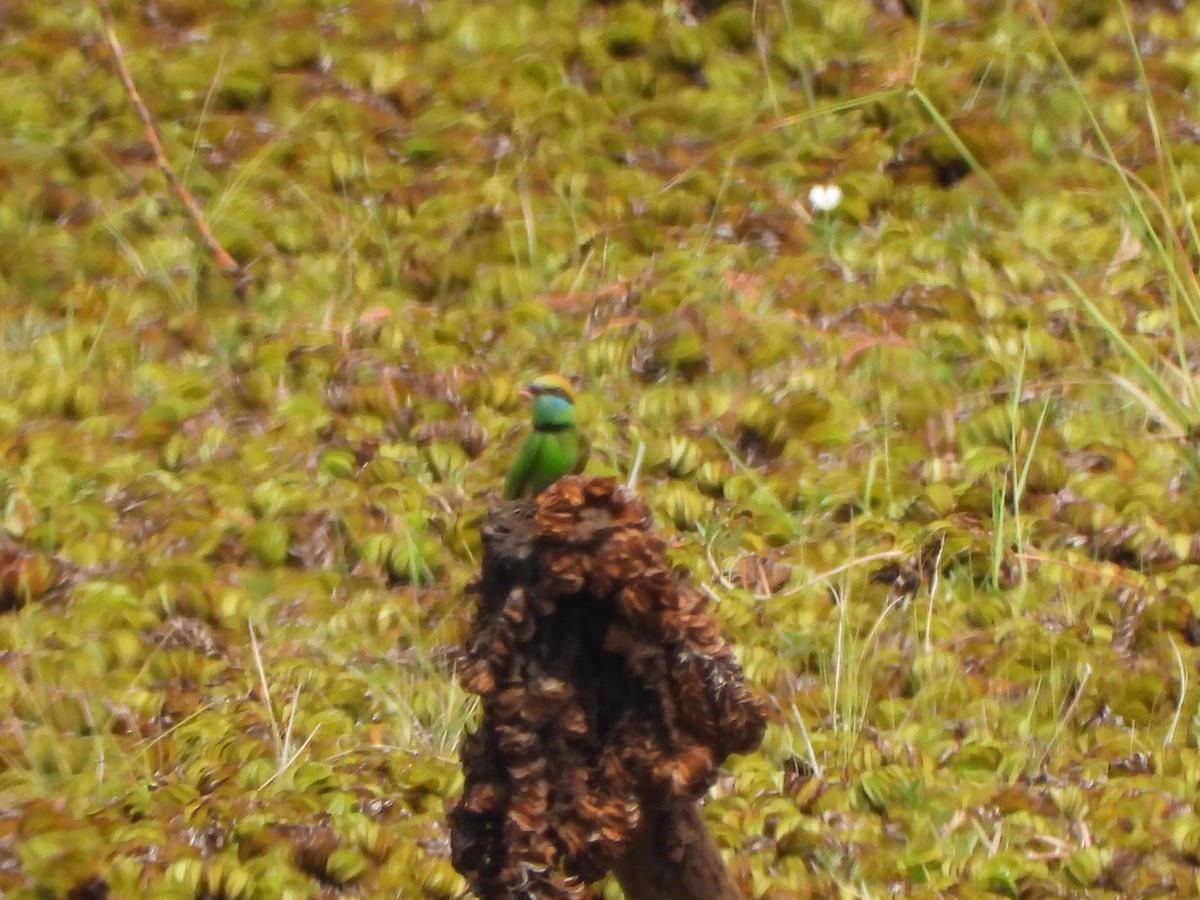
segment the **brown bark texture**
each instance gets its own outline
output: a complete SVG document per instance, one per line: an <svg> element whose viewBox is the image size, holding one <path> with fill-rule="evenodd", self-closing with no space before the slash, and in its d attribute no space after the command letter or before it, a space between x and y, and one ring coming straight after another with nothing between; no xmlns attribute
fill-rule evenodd
<svg viewBox="0 0 1200 900"><path fill-rule="evenodd" d="M734 900L739 897L695 806L729 753L750 751L760 743L767 719L764 703L749 690L702 592L667 561L665 541L654 532L646 505L611 478L567 477L555 483L535 499L493 507L482 529L483 557L480 578L471 586L478 605L465 642L462 684L483 699L483 722L463 743L464 793L450 814L453 863L481 899L586 900L594 896L588 884L614 870L629 900Z"/></svg>

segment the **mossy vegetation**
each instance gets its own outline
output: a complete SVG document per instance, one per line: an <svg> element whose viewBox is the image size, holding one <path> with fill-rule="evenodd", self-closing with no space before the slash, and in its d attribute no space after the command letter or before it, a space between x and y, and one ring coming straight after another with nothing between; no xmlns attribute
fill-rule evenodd
<svg viewBox="0 0 1200 900"><path fill-rule="evenodd" d="M172 163L221 243L253 276L244 298L213 262L160 171L114 68L97 8L20 3L0 13L0 586L0 891L10 897L458 897L465 883L450 867L444 812L463 786L454 747L475 707L453 678L453 651L466 629L481 513L499 489L527 417L516 390L532 374L555 369L580 379L579 417L593 438L591 473L634 477L681 565L718 598L716 613L775 712L761 751L731 761L704 811L750 897L1193 894L1200 858L1197 574L1200 290L1195 277L1200 6L1162 2L809 2L275 2L115 3L116 33ZM806 198L821 183L843 190L838 208L816 214Z"/></svg>

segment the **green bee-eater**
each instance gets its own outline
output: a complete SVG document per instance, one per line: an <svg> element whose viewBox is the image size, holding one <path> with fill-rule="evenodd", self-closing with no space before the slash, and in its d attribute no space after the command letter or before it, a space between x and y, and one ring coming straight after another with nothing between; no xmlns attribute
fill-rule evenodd
<svg viewBox="0 0 1200 900"><path fill-rule="evenodd" d="M507 500L533 497L564 475L581 472L586 464L588 455L588 443L580 435L576 425L573 392L568 381L559 375L542 375L521 392L532 398L532 432L526 439L506 478L503 497Z"/></svg>

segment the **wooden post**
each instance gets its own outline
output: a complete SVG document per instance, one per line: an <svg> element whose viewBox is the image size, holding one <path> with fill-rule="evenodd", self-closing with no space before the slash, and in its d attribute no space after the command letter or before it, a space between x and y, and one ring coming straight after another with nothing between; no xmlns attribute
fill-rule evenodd
<svg viewBox="0 0 1200 900"><path fill-rule="evenodd" d="M689 800L665 799L651 805L643 805L642 821L627 842L625 852L613 869L627 900L678 900L683 897L701 900L744 900L743 895L732 882L711 836L695 803Z"/></svg>
<svg viewBox="0 0 1200 900"><path fill-rule="evenodd" d="M533 500L493 508L482 530L484 553L480 578L473 587L478 607L464 646L463 685L483 698L482 726L463 740L464 793L450 815L453 863L481 900L590 900L589 884L612 870L630 900L741 900L696 807L727 755L756 748L765 728L765 706L748 689L702 593L667 562L665 542L654 532L647 507L614 480L571 477L558 481Z"/></svg>

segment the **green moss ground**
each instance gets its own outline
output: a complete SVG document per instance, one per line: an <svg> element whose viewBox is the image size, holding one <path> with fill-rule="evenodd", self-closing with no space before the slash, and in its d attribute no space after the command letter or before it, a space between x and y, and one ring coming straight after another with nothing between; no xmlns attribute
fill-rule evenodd
<svg viewBox="0 0 1200 900"><path fill-rule="evenodd" d="M1200 890L1200 719L1196 690L1200 544L1197 236L1190 201L1200 195L1200 8L1195 3L1059 1L1044 21L1025 0L869 1L666 3L160 0L116 4L117 34L172 160L220 240L255 276L244 302L213 267L155 163L110 59L98 10L69 4L4 4L0 19L0 896L133 898L459 897L465 885L450 867L444 813L461 785L454 745L474 712L447 662L471 611L463 590L478 563L476 526L515 449L525 417L516 389L531 374L554 368L579 378L595 473L636 474L679 563L711 588L749 676L777 711L760 752L730 761L704 812L749 897L1183 896ZM846 195L833 214L812 215L807 191L830 182Z"/></svg>

